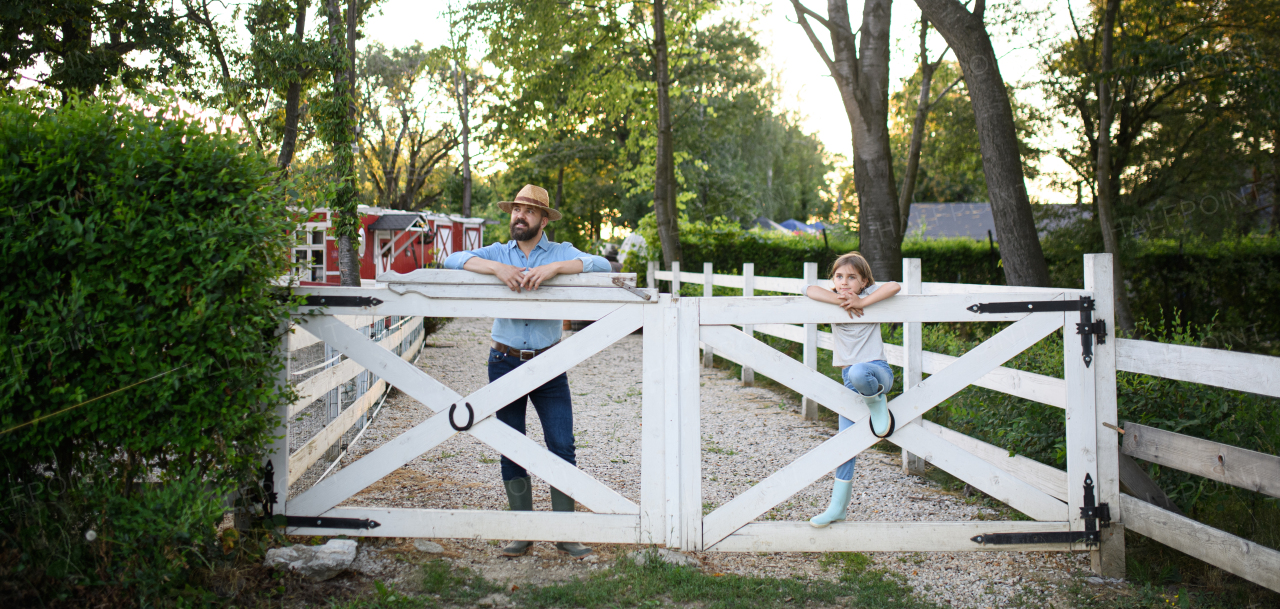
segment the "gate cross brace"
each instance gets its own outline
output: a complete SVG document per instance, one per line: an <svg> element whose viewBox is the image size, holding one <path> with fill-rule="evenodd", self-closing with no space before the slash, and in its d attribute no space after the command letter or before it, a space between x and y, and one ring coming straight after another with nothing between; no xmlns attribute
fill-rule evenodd
<svg viewBox="0 0 1280 609"><path fill-rule="evenodd" d="M639 307L623 305L587 328L556 345L551 350L464 398L425 373L331 316L311 319L308 331L335 345L338 349L390 383L438 413L329 477L289 502L288 512L320 515L456 434L448 406L469 403L473 408L475 421L468 433L538 475L597 513L639 513L639 506L493 417L499 409L630 333L642 324Z"/></svg>
<svg viewBox="0 0 1280 609"><path fill-rule="evenodd" d="M976 313L1057 312L1069 312L1078 311L1080 315L1080 322L1076 324L1077 334L1080 335L1085 366L1089 367L1093 358L1093 339L1096 338L1098 344L1105 344L1106 336L1106 320L1093 320L1092 315L1095 308L1094 300L1090 297L1083 296L1077 300L1062 300L984 303L975 304L966 308L970 311Z"/></svg>

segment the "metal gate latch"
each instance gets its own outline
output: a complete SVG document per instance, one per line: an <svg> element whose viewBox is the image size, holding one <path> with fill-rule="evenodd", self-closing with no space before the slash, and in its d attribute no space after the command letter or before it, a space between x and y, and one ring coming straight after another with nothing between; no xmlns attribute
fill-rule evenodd
<svg viewBox="0 0 1280 609"><path fill-rule="evenodd" d="M1094 484L1090 474L1086 474L1084 481L1083 506L1079 509L1085 525L1085 531L1035 532L991 533L972 537L971 541L984 545L1042 544L1047 543L1082 543L1089 547L1097 546L1101 540L1101 528L1109 528L1111 520L1108 503L1095 503Z"/></svg>
<svg viewBox="0 0 1280 609"><path fill-rule="evenodd" d="M1077 300L1033 301L984 303L971 305L966 309L974 313L1065 312L1079 311L1081 321L1076 324L1077 334L1081 336L1082 352L1085 365L1089 367L1093 358L1093 339L1096 338L1097 344L1105 344L1106 336L1106 321L1099 319L1095 321L1092 317L1096 305L1092 297L1082 297Z"/></svg>

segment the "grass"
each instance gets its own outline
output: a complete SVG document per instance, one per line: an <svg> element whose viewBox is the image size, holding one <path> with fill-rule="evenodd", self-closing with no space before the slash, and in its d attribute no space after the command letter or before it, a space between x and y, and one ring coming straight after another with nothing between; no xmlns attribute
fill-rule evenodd
<svg viewBox="0 0 1280 609"><path fill-rule="evenodd" d="M865 609L931 609L936 606L914 597L902 577L873 568L871 559L862 553L826 554L821 561L824 568L836 571L837 580L778 579L703 572L693 568L672 566L657 560L640 566L628 558L621 558L608 568L585 578L538 588L520 588L508 593L510 606L536 608L569 607L587 609L684 606L705 609L754 609L766 607L800 607L814 605L854 606ZM416 607L474 606L478 600L504 589L465 568L437 559L422 565L422 592L406 595L379 583L375 584L375 594L332 606L343 609L398 609Z"/></svg>

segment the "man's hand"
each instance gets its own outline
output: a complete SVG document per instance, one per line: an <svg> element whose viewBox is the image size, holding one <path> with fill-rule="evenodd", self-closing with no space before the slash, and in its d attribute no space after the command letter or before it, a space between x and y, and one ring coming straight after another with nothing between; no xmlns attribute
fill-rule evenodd
<svg viewBox="0 0 1280 609"><path fill-rule="evenodd" d="M567 274L580 273L582 269L582 264L578 259L560 262L552 263L528 269L525 273L523 281L523 288L530 290L535 290L544 282L551 279L560 274Z"/></svg>
<svg viewBox="0 0 1280 609"><path fill-rule="evenodd" d="M494 261L487 260L477 257L472 257L464 264L463 269L474 272L493 275L497 277L513 291L520 292L524 281L522 268Z"/></svg>

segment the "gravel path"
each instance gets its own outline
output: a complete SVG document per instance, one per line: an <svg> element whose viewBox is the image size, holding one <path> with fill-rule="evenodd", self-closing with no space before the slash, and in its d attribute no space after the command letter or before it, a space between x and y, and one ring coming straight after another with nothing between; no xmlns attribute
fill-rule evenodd
<svg viewBox="0 0 1280 609"><path fill-rule="evenodd" d="M745 388L722 370L705 370L701 379L704 511L714 509L833 435L836 430L799 418L797 403L764 388ZM881 568L902 574L919 595L942 606L995 607L1026 603L1039 605L1056 598L1073 577L1088 570L1088 555L1050 552L976 553L879 553L871 556ZM641 335L625 338L570 370L579 467L632 501L639 502ZM497 451L461 433L342 504L349 505L498 510L507 509L501 486ZM858 457L850 521L949 521L991 519L997 513L989 508L966 504L962 497L942 491L926 480L901 473L898 454L868 450ZM557 556L550 544L537 544L531 556L508 560L498 555L497 543L471 540L438 540L452 560L470 566L491 579L519 585L536 585L578 576L607 564L624 546L599 547L594 560L575 562ZM457 319L430 337L417 363L439 381L465 396L485 385L490 319ZM779 577L835 578L838 574L822 570L815 554L791 553L764 554L696 552L708 571ZM344 466L430 416L429 409L397 391L387 400L382 413L340 465ZM826 508L832 479L828 475L762 516L762 520L805 520ZM409 539L363 544L359 568L378 577L396 577L398 563L387 554L413 550ZM535 510L550 510L548 485L535 479ZM527 434L541 445L542 429L531 407Z"/></svg>

